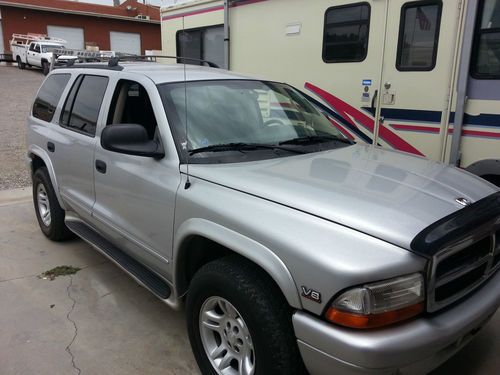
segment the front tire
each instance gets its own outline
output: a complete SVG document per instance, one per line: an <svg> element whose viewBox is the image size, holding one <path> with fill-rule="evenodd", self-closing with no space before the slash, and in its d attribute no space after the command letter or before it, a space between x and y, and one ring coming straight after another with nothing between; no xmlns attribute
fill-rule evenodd
<svg viewBox="0 0 500 375"><path fill-rule="evenodd" d="M41 230L45 236L54 241L61 241L72 237L72 234L66 226L64 222L65 212L60 206L54 190L46 167L41 167L34 172L33 179L33 200L37 219Z"/></svg>
<svg viewBox="0 0 500 375"><path fill-rule="evenodd" d="M45 76L50 72L50 65L47 61L43 61L42 64L42 71Z"/></svg>
<svg viewBox="0 0 500 375"><path fill-rule="evenodd" d="M269 276L253 263L237 256L231 256L205 264L194 276L187 297L187 320L189 337L194 354L202 374L221 375L229 374L248 375L292 375L305 373L294 335L291 321L292 311L280 291Z"/></svg>

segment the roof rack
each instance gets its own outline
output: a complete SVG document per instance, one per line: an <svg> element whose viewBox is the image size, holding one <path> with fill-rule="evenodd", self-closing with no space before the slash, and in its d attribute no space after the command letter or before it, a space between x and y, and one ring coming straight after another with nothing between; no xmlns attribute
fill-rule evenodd
<svg viewBox="0 0 500 375"><path fill-rule="evenodd" d="M52 50L53 56L51 69L57 68L78 67L74 62L108 62L108 65L99 64L85 65L86 68L93 68L117 70L123 70L123 66L118 63L123 62L132 62L136 61L157 62L157 58L176 59L178 62L189 61L199 62L213 68L220 68L217 64L207 60L180 56L158 55L138 55L115 53L112 51L98 51L76 50L61 48L56 48ZM68 59L58 59L62 56L71 57Z"/></svg>
<svg viewBox="0 0 500 375"><path fill-rule="evenodd" d="M54 37L50 37L44 34L33 34L35 33L22 34L14 33L13 35L12 33L11 43L20 44L26 44L34 41L43 42L53 42L62 44L66 44L67 42L66 40L59 38Z"/></svg>
<svg viewBox="0 0 500 375"><path fill-rule="evenodd" d="M158 58L162 58L175 59L179 62L182 62L182 60L189 61L200 62L206 64L210 67L215 68L221 68L216 64L208 60L186 57L181 56L161 55L130 55L120 54L120 55L110 58L108 64L110 66L118 66L119 62L134 61L151 61L156 62Z"/></svg>

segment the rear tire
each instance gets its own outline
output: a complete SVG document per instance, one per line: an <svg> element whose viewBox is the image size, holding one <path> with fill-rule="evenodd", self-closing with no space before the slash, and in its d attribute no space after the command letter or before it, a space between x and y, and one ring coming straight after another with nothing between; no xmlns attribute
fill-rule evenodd
<svg viewBox="0 0 500 375"><path fill-rule="evenodd" d="M54 241L61 241L73 237L72 233L66 226L64 222L65 212L60 206L55 193L46 167L41 167L36 170L32 177L33 183L33 200L37 219L41 230L45 236Z"/></svg>
<svg viewBox="0 0 500 375"><path fill-rule="evenodd" d="M18 55L16 59L18 66L18 68L21 69L25 69L26 65L26 64L22 62L20 57Z"/></svg>
<svg viewBox="0 0 500 375"><path fill-rule="evenodd" d="M293 331L291 318L293 313L283 296L270 277L254 264L238 256L230 256L207 263L196 273L191 283L187 298L186 312L189 337L194 354L202 374L221 375L225 369L224 373L233 372L240 375L252 374L257 375L291 375L306 374Z"/></svg>

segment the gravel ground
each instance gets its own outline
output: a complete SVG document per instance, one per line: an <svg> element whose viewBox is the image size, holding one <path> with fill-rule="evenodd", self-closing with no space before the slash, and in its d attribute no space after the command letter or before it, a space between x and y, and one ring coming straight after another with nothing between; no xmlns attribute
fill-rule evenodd
<svg viewBox="0 0 500 375"><path fill-rule="evenodd" d="M40 70L20 70L15 66L11 66L0 64L0 127L1 131L0 140L0 190L24 187L30 185L30 179L25 159L26 147L25 149L26 119L34 97L44 78Z"/></svg>

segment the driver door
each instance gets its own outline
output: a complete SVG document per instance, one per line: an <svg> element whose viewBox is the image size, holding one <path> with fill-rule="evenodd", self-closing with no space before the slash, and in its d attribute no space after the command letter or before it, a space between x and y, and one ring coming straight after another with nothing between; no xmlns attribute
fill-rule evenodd
<svg viewBox="0 0 500 375"><path fill-rule="evenodd" d="M170 133L162 104L156 86L149 80L134 79L116 79L106 125L125 123L139 124L145 127L150 138L160 140L165 150L166 156L159 160L149 157L129 155L103 149L99 140L95 152L95 190L96 198L93 210L93 219L99 222L99 227L104 229L105 235L119 248L130 253L144 264L162 274L168 273L168 264L171 257L173 234L172 236L176 192L180 182L179 163L175 147L169 147ZM122 73L121 78L127 76Z"/></svg>

